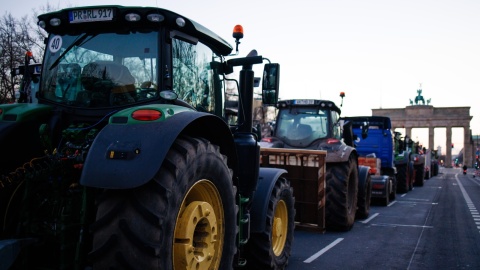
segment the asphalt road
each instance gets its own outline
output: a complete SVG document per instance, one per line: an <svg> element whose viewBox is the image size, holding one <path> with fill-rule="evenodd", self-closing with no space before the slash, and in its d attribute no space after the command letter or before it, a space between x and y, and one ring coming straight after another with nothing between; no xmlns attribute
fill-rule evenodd
<svg viewBox="0 0 480 270"><path fill-rule="evenodd" d="M369 218L357 221L350 232L331 232L319 233L296 230L292 253L287 270L298 269L304 270L315 269L414 269L480 269L480 175L474 178L472 169L465 176L459 168L441 168L439 175L426 181L423 187L417 187L405 194L397 194L397 198L387 206L372 205Z"/></svg>

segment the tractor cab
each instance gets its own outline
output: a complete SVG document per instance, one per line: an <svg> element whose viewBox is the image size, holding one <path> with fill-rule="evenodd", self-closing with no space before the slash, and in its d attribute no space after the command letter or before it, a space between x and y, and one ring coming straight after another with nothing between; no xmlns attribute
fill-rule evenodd
<svg viewBox="0 0 480 270"><path fill-rule="evenodd" d="M221 76L226 73L224 57L230 55L232 48L228 43L204 27L177 14L167 10L156 8L146 8L130 9L120 6L103 6L101 7L89 7L82 10L73 8L40 15L38 24L49 33L46 43L46 50L42 67L42 72L38 102L70 109L77 114L92 114L92 111L99 111L98 115L103 115L107 112L133 106L157 103L170 103L185 106L198 111L213 113L223 117L223 82Z"/></svg>
<svg viewBox="0 0 480 270"><path fill-rule="evenodd" d="M279 110L274 131L274 136L264 138L261 143L262 147L289 148L297 148L320 149L319 145L323 142L327 142L329 139L337 141L341 140L341 128L339 120L340 110L333 102L322 100L305 100L287 100L279 101L277 106Z"/></svg>

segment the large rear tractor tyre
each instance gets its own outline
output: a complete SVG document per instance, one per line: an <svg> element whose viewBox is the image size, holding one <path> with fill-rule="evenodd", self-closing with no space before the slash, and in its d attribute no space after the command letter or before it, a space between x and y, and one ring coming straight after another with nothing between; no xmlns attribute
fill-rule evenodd
<svg viewBox="0 0 480 270"><path fill-rule="evenodd" d="M409 191L413 190L414 183L416 179L415 178L415 168L413 164L413 162L410 162L408 166L408 173L407 173L409 181Z"/></svg>
<svg viewBox="0 0 480 270"><path fill-rule="evenodd" d="M396 200L397 184L397 180L395 175L391 176L392 179L392 182L391 180L392 186L391 193L389 195L389 200L392 201Z"/></svg>
<svg viewBox="0 0 480 270"><path fill-rule="evenodd" d="M407 178L408 178L407 164L401 164L403 165L398 165L396 166L397 170L397 193L407 193L409 190L409 182Z"/></svg>
<svg viewBox="0 0 480 270"><path fill-rule="evenodd" d="M425 180L427 180L431 178L432 174L431 168L427 169L429 170L425 170L424 177Z"/></svg>
<svg viewBox="0 0 480 270"><path fill-rule="evenodd" d="M246 269L262 270L267 269L285 269L288 263L291 251L294 236L295 220L295 199L293 196L293 189L290 185L289 181L284 178L279 178L271 193L265 221L265 230L260 233L252 233L245 249L246 253L247 263Z"/></svg>
<svg viewBox="0 0 480 270"><path fill-rule="evenodd" d="M359 187L358 194L357 206L356 217L358 219L364 219L368 217L369 215L371 202L372 184L371 177L369 173L368 175L364 185Z"/></svg>
<svg viewBox="0 0 480 270"><path fill-rule="evenodd" d="M327 163L326 176L326 206L325 210L326 220L326 226L327 230L338 231L347 231L351 229L354 224L357 206L358 180L358 169L356 161L350 156L349 161L341 163Z"/></svg>
<svg viewBox="0 0 480 270"><path fill-rule="evenodd" d="M201 138L183 137L175 141L157 173L150 182L140 187L128 190L106 190L98 203L97 218L91 229L93 233L93 251L88 255L95 269L158 269L167 270L190 269L231 269L236 248L236 215L237 209L231 172L227 166L226 158L220 154L218 147Z"/></svg>
<svg viewBox="0 0 480 270"><path fill-rule="evenodd" d="M439 167L438 163L435 163L433 166L433 176L437 176L439 171Z"/></svg>
<svg viewBox="0 0 480 270"><path fill-rule="evenodd" d="M415 180L415 186L420 186L420 187L424 185L425 173L425 168L423 164L419 165L416 165L415 168L415 176L414 174Z"/></svg>

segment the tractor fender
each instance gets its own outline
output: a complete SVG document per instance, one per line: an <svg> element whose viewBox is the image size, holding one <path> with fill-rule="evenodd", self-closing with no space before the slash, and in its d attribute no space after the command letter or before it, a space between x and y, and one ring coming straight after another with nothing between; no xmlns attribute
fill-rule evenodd
<svg viewBox="0 0 480 270"><path fill-rule="evenodd" d="M401 165L405 165L409 163L410 159L410 152L405 151L401 154L399 155L395 158L395 164L396 166Z"/></svg>
<svg viewBox="0 0 480 270"><path fill-rule="evenodd" d="M340 162L347 162L352 154L358 157L356 150L356 149L350 146L346 145L341 145L341 146L337 148L334 150L328 150L327 149L328 153L326 157L326 161L327 163Z"/></svg>
<svg viewBox="0 0 480 270"><path fill-rule="evenodd" d="M259 177L255 193L254 194L251 207L251 222L250 226L251 232L255 233L259 233L264 231L266 226L265 221L270 199L270 195L277 181L282 175L287 173L287 171L283 169L261 167L259 173Z"/></svg>
<svg viewBox="0 0 480 270"><path fill-rule="evenodd" d="M229 167L235 170L237 161L233 137L227 124L219 117L211 114L191 111L186 111L176 114L162 122L154 122L142 124L109 124L102 129L96 137L85 160L80 182L83 185L91 187L113 189L128 189L140 186L151 180L158 171L174 141L182 134L205 138L214 144L219 146L222 154L226 156Z"/></svg>

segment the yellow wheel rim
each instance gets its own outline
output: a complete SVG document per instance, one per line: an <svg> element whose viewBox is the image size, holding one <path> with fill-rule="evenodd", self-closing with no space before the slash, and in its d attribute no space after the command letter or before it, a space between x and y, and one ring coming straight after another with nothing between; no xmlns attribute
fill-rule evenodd
<svg viewBox="0 0 480 270"><path fill-rule="evenodd" d="M174 233L174 245L173 255L174 269L194 269L199 270L214 269L218 269L222 254L224 234L224 222L223 218L224 214L220 194L214 184L207 180L200 180L194 184L188 192L183 201L176 222Z"/></svg>
<svg viewBox="0 0 480 270"><path fill-rule="evenodd" d="M288 214L287 207L285 201L280 200L277 205L275 209L274 218L272 228L272 245L273 251L276 256L280 256L284 249L287 235L288 231Z"/></svg>

